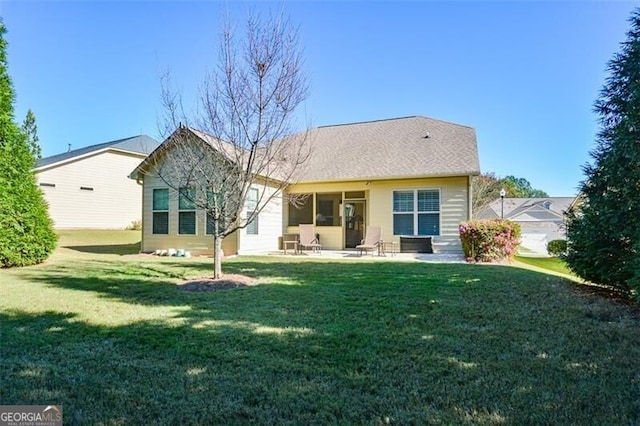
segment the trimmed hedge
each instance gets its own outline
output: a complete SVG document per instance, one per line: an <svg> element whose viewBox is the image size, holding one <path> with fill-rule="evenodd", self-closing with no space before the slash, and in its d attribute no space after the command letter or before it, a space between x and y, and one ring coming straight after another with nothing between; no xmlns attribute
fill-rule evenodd
<svg viewBox="0 0 640 426"><path fill-rule="evenodd" d="M480 220L463 223L459 225L459 231L463 249L466 258L468 262L497 262L510 259L515 255L520 241L521 229L519 224L506 220L496 219L494 220Z"/></svg>

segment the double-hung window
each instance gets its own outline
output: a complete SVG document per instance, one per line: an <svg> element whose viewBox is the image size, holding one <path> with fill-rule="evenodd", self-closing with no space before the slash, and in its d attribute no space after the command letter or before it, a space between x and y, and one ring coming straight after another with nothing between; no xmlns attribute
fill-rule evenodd
<svg viewBox="0 0 640 426"><path fill-rule="evenodd" d="M248 223L246 227L246 231L248 235L258 235L258 231L259 225L258 215L255 213L257 208L258 202L258 197L259 193L257 188L250 188L247 195L246 204L247 218L252 217L250 216L255 215L252 221Z"/></svg>
<svg viewBox="0 0 640 426"><path fill-rule="evenodd" d="M438 189L432 190L411 190L393 191L393 229L394 235L406 235L435 236L440 234L440 193Z"/></svg>
<svg viewBox="0 0 640 426"><path fill-rule="evenodd" d="M169 234L169 188L163 188L161 189L153 189L153 199L152 201L153 206L152 234Z"/></svg>
<svg viewBox="0 0 640 426"><path fill-rule="evenodd" d="M189 187L182 187L179 191L179 198L178 229L178 233L182 235L192 235L196 234L196 217L195 194L195 188Z"/></svg>

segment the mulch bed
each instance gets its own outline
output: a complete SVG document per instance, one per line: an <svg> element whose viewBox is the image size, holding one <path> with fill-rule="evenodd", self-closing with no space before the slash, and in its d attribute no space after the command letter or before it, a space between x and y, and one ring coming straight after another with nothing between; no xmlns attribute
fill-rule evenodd
<svg viewBox="0 0 640 426"><path fill-rule="evenodd" d="M189 280L185 282L178 284L178 289L183 291L200 292L206 292L248 287L257 285L257 280L248 276L236 274L227 274L217 280L209 277L203 277Z"/></svg>
<svg viewBox="0 0 640 426"><path fill-rule="evenodd" d="M617 304L626 306L632 310L636 316L640 317L640 304L628 294L626 294L617 289L611 287L586 284L579 284L574 287L580 292L592 296L596 296L608 299Z"/></svg>

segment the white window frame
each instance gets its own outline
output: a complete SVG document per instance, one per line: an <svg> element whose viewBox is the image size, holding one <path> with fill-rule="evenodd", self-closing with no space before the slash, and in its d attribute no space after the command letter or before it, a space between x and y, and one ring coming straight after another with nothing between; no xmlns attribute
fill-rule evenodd
<svg viewBox="0 0 640 426"><path fill-rule="evenodd" d="M259 189L257 188L250 187L247 194L247 198L245 202L246 206L246 213L247 219L251 212L255 212L257 210L259 201ZM250 223L248 222L245 228L246 231L246 235L259 235L259 214L254 217L254 220ZM255 206L253 210L250 210L248 204L250 202L255 202ZM249 193L253 193L251 192L255 193L255 200L249 200Z"/></svg>
<svg viewBox="0 0 640 426"><path fill-rule="evenodd" d="M152 218L151 235L169 235L170 225L170 216L169 212L170 202L170 192L169 188L152 188ZM155 220L154 215L156 213L166 213L167 219L167 233L155 233L154 224L155 226ZM154 204L155 200L155 196L154 195L156 190L165 190L167 193L167 209L156 209Z"/></svg>
<svg viewBox="0 0 640 426"><path fill-rule="evenodd" d="M191 187L181 187L178 191L178 210L177 227L178 235L185 236L196 236L198 233L198 224L197 211L195 203L195 200L190 201L193 203L193 208L188 209L180 207L180 199L182 195L183 190L193 190L195 193L195 188ZM194 212L194 233L180 233L180 213L189 213Z"/></svg>
<svg viewBox="0 0 640 426"><path fill-rule="evenodd" d="M393 236L440 236L442 233L442 192L440 188L409 188L405 189L393 189L391 192L392 227ZM420 214L438 214L438 229L439 233L434 235L426 235L418 234L418 219ZM438 211L418 211L418 191L438 191ZM413 192L413 211L397 212L394 211L394 194L397 192ZM396 214L406 215L411 214L413 215L413 234L410 235L406 234L396 234L394 227L394 218Z"/></svg>

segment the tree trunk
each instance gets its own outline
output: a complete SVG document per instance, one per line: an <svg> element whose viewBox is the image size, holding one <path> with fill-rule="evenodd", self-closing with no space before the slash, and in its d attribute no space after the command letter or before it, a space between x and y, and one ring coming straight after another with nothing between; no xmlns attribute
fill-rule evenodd
<svg viewBox="0 0 640 426"><path fill-rule="evenodd" d="M221 266L222 256L223 251L222 250L222 244L223 238L216 235L214 237L214 279L218 279L222 277L222 270Z"/></svg>

